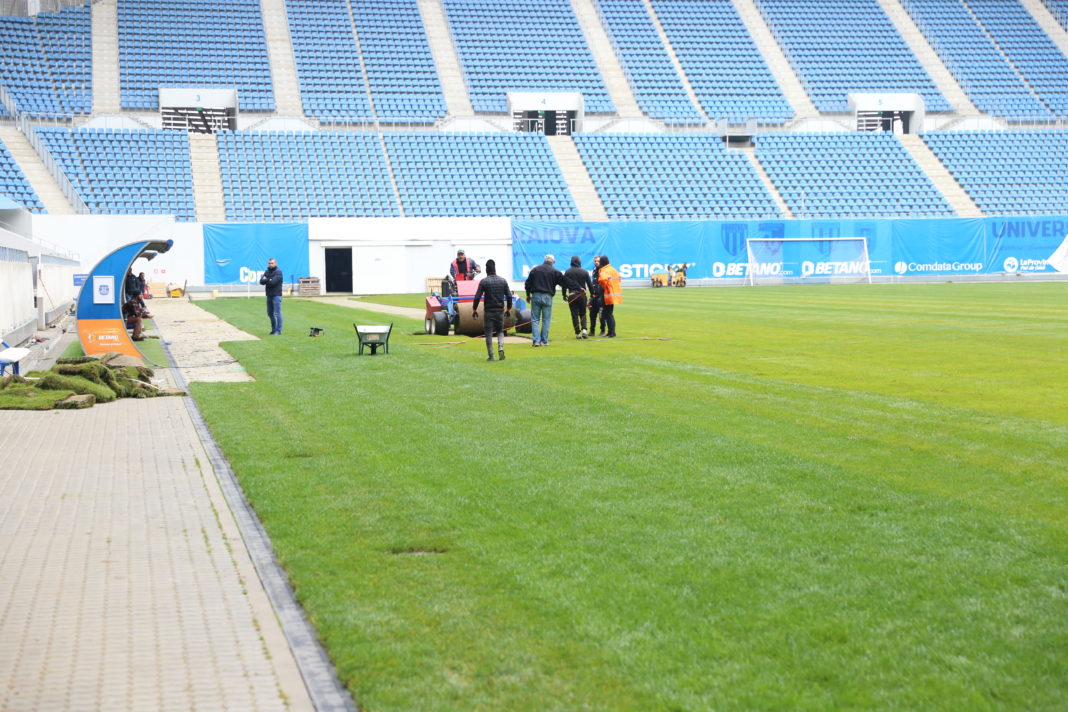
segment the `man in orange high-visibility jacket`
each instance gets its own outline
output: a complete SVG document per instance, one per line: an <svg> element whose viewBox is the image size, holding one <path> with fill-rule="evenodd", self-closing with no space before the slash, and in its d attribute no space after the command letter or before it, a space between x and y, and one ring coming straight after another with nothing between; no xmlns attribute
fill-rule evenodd
<svg viewBox="0 0 1068 712"><path fill-rule="evenodd" d="M622 295L621 278L618 272L611 266L607 255L601 255L600 260L600 266L598 274L598 282L601 287L603 298L603 306L601 312L606 323L608 331L606 338L616 338L616 323L614 315L614 306L622 302Z"/></svg>

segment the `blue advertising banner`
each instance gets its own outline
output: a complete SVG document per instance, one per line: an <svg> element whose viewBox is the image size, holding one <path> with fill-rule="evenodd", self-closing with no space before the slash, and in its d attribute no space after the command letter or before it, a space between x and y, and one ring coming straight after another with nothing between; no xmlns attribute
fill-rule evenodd
<svg viewBox="0 0 1068 712"><path fill-rule="evenodd" d="M293 282L309 274L308 239L308 225L304 223L284 223L230 224L207 224L203 225L205 278L205 284L258 284L269 258L275 258L286 282Z"/></svg>
<svg viewBox="0 0 1068 712"><path fill-rule="evenodd" d="M584 266L591 267L593 255L607 254L624 279L646 279L672 265L687 263L689 278L745 279L748 265L747 240L754 238L866 238L872 276L956 275L1056 271L1068 273L1068 216L995 218L790 220L561 223L516 221L512 222L513 253L513 279L520 280L549 253L565 265L571 256L578 255ZM830 273L839 266L828 243L818 243L797 270L812 270L813 274Z"/></svg>

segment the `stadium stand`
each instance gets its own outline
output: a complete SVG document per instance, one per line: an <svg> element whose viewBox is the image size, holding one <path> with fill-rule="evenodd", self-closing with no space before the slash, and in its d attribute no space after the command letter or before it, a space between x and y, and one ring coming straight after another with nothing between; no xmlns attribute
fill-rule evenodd
<svg viewBox="0 0 1068 712"><path fill-rule="evenodd" d="M416 0L350 0L375 111L379 121L391 123L431 123L445 116L447 112L441 86Z"/></svg>
<svg viewBox="0 0 1068 712"><path fill-rule="evenodd" d="M706 115L713 120L726 119L733 123L742 123L751 118L763 124L781 124L793 117L793 111L763 59L732 3L728 0L696 0L684 3L673 0L652 0L652 6L685 73Z"/></svg>
<svg viewBox="0 0 1068 712"><path fill-rule="evenodd" d="M1068 130L1015 130L1011 131L968 131L928 133L922 136L926 143L986 215L1021 214L1068 214Z"/></svg>
<svg viewBox="0 0 1068 712"><path fill-rule="evenodd" d="M578 91L583 93L586 113L614 113L615 109L570 3L557 0L534 0L524 3L502 3L497 0L444 0L444 5L462 67L473 107L476 112L503 113L507 111L506 92L511 91Z"/></svg>
<svg viewBox="0 0 1068 712"><path fill-rule="evenodd" d="M356 123L373 121L373 116L348 7L346 0L287 0L286 6L304 113L326 123Z"/></svg>
<svg viewBox="0 0 1068 712"><path fill-rule="evenodd" d="M1060 24L1063 27L1068 31L1068 0L1044 0L1044 4L1053 16Z"/></svg>
<svg viewBox="0 0 1068 712"><path fill-rule="evenodd" d="M199 88L238 88L239 107L244 111L274 111L275 105L270 68L259 0L220 0L210 3L172 3L153 0L118 0L118 34L121 96L122 107L130 109L158 109L158 87Z"/></svg>
<svg viewBox="0 0 1068 712"><path fill-rule="evenodd" d="M179 221L195 221L188 133L179 131L118 129L75 129L38 127L36 131L92 213L107 214L174 214Z"/></svg>
<svg viewBox="0 0 1068 712"><path fill-rule="evenodd" d="M848 112L847 94L851 92L914 92L922 95L928 112L947 112L953 110L906 44L876 0L756 0L757 5L816 107L822 112ZM828 16L833 17L833 32L828 32Z"/></svg>
<svg viewBox="0 0 1068 712"><path fill-rule="evenodd" d="M706 120L690 99L665 48L645 5L631 0L597 0L598 7L602 21L619 57L639 107L649 117L663 120L667 124L703 124Z"/></svg>
<svg viewBox="0 0 1068 712"><path fill-rule="evenodd" d="M990 36L1041 101L1058 117L1068 117L1068 59L1041 28L1028 11L1016 0L969 0L969 8L982 23Z"/></svg>
<svg viewBox="0 0 1068 712"><path fill-rule="evenodd" d="M692 220L710 218L781 218L782 214L747 158L740 152L727 150L718 134L702 133L670 135L577 134L573 137L609 218L615 220Z"/></svg>
<svg viewBox="0 0 1068 712"><path fill-rule="evenodd" d="M900 0L923 34L979 110L1014 121L1049 120L1054 116L1035 96L1017 74L968 8L959 0Z"/></svg>
<svg viewBox="0 0 1068 712"><path fill-rule="evenodd" d="M5 145L0 141L0 196L5 196L11 200L23 206L29 211L35 213L43 213L47 212L34 189L29 183L22 171Z"/></svg>
<svg viewBox="0 0 1068 712"><path fill-rule="evenodd" d="M955 215L954 211L894 135L887 133L791 133L787 134L763 134L755 137L757 157L792 212L796 217L821 218L860 216L884 217L899 216L934 217Z"/></svg>
<svg viewBox="0 0 1068 712"><path fill-rule="evenodd" d="M8 91L20 112L30 117L47 118L72 118L74 114L90 114L92 109L91 72L91 22L90 7L87 2L84 6L69 7L53 13L41 13L35 17L0 16L0 44L3 48L0 58L0 84ZM0 116L9 114L0 107Z"/></svg>
<svg viewBox="0 0 1068 712"><path fill-rule="evenodd" d="M472 133L454 134L425 132L421 133L385 133L384 137L406 217L442 216L505 216L530 219L557 220L579 220L579 213L546 138L535 134Z"/></svg>
<svg viewBox="0 0 1068 712"><path fill-rule="evenodd" d="M356 216L389 217L399 215L378 133L328 131L306 132L273 131L241 132L222 131L217 136L220 155L220 164L227 219L242 221L284 221L305 219L311 217L347 217Z"/></svg>

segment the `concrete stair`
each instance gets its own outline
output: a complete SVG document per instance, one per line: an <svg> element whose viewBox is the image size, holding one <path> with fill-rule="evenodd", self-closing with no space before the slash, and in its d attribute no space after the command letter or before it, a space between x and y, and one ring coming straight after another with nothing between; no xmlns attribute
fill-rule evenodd
<svg viewBox="0 0 1068 712"><path fill-rule="evenodd" d="M668 56L691 102L700 115L708 122L710 121L701 104L686 74L652 5L650 0L643 0L647 11L650 16Z"/></svg>
<svg viewBox="0 0 1068 712"><path fill-rule="evenodd" d="M557 136L546 137L578 209L580 217L583 221L607 221L608 217L603 204L596 190L574 142L570 136Z"/></svg>
<svg viewBox="0 0 1068 712"><path fill-rule="evenodd" d="M303 117L303 109L301 100L293 50L284 0L260 0L266 42L272 77L277 115Z"/></svg>
<svg viewBox="0 0 1068 712"><path fill-rule="evenodd" d="M797 118L810 118L819 116L819 112L814 105L758 9L752 0L733 0L733 3L755 44Z"/></svg>
<svg viewBox="0 0 1068 712"><path fill-rule="evenodd" d="M956 112L961 115L978 115L979 111L971 101L905 9L898 0L878 0L880 5L908 46L932 79L939 90Z"/></svg>
<svg viewBox="0 0 1068 712"><path fill-rule="evenodd" d="M783 198L761 164L755 153L755 147L750 146L739 149L744 153L763 183L765 187L771 195L778 208L785 217L791 219L795 217Z"/></svg>
<svg viewBox="0 0 1068 712"><path fill-rule="evenodd" d="M1031 14L1039 25L1063 53L1068 57L1068 32L1060 24L1041 0L1019 0L1025 9Z"/></svg>
<svg viewBox="0 0 1068 712"><path fill-rule="evenodd" d="M470 116L474 115L462 70L441 0L417 0L428 41L442 87L447 110L449 116Z"/></svg>
<svg viewBox="0 0 1068 712"><path fill-rule="evenodd" d="M189 133L194 202L197 221L203 223L224 222L226 217L217 140L214 134Z"/></svg>
<svg viewBox="0 0 1068 712"><path fill-rule="evenodd" d="M960 217L983 217L981 211L952 175L918 135L911 134L897 136L916 162L920 166Z"/></svg>
<svg viewBox="0 0 1068 712"><path fill-rule="evenodd" d="M619 116L625 118L638 118L643 116L610 40L597 12L592 0L571 0L571 6L582 29L594 60L598 67L610 97Z"/></svg>
<svg viewBox="0 0 1068 712"><path fill-rule="evenodd" d="M40 157L24 134L13 126L0 126L0 138L6 146L28 181L34 189L49 214L58 215L76 214L76 212L63 193L58 183L45 166Z"/></svg>
<svg viewBox="0 0 1068 712"><path fill-rule="evenodd" d="M94 114L106 114L121 112L121 104L117 24L117 0L95 0L91 6L91 21L92 45L91 49L92 69L92 102Z"/></svg>
<svg viewBox="0 0 1068 712"><path fill-rule="evenodd" d="M383 155L398 211L399 217L405 217L404 205L392 165L391 157L385 141L385 137L382 132L378 132L378 138L381 149Z"/></svg>

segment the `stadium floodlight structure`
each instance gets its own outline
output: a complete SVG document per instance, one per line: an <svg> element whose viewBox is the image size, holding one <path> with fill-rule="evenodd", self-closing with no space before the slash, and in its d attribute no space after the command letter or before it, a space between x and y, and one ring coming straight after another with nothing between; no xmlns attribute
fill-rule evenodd
<svg viewBox="0 0 1068 712"><path fill-rule="evenodd" d="M747 259L747 281L748 285L769 284L813 283L871 283L871 267L866 237L813 237L809 238L750 238L746 239Z"/></svg>

